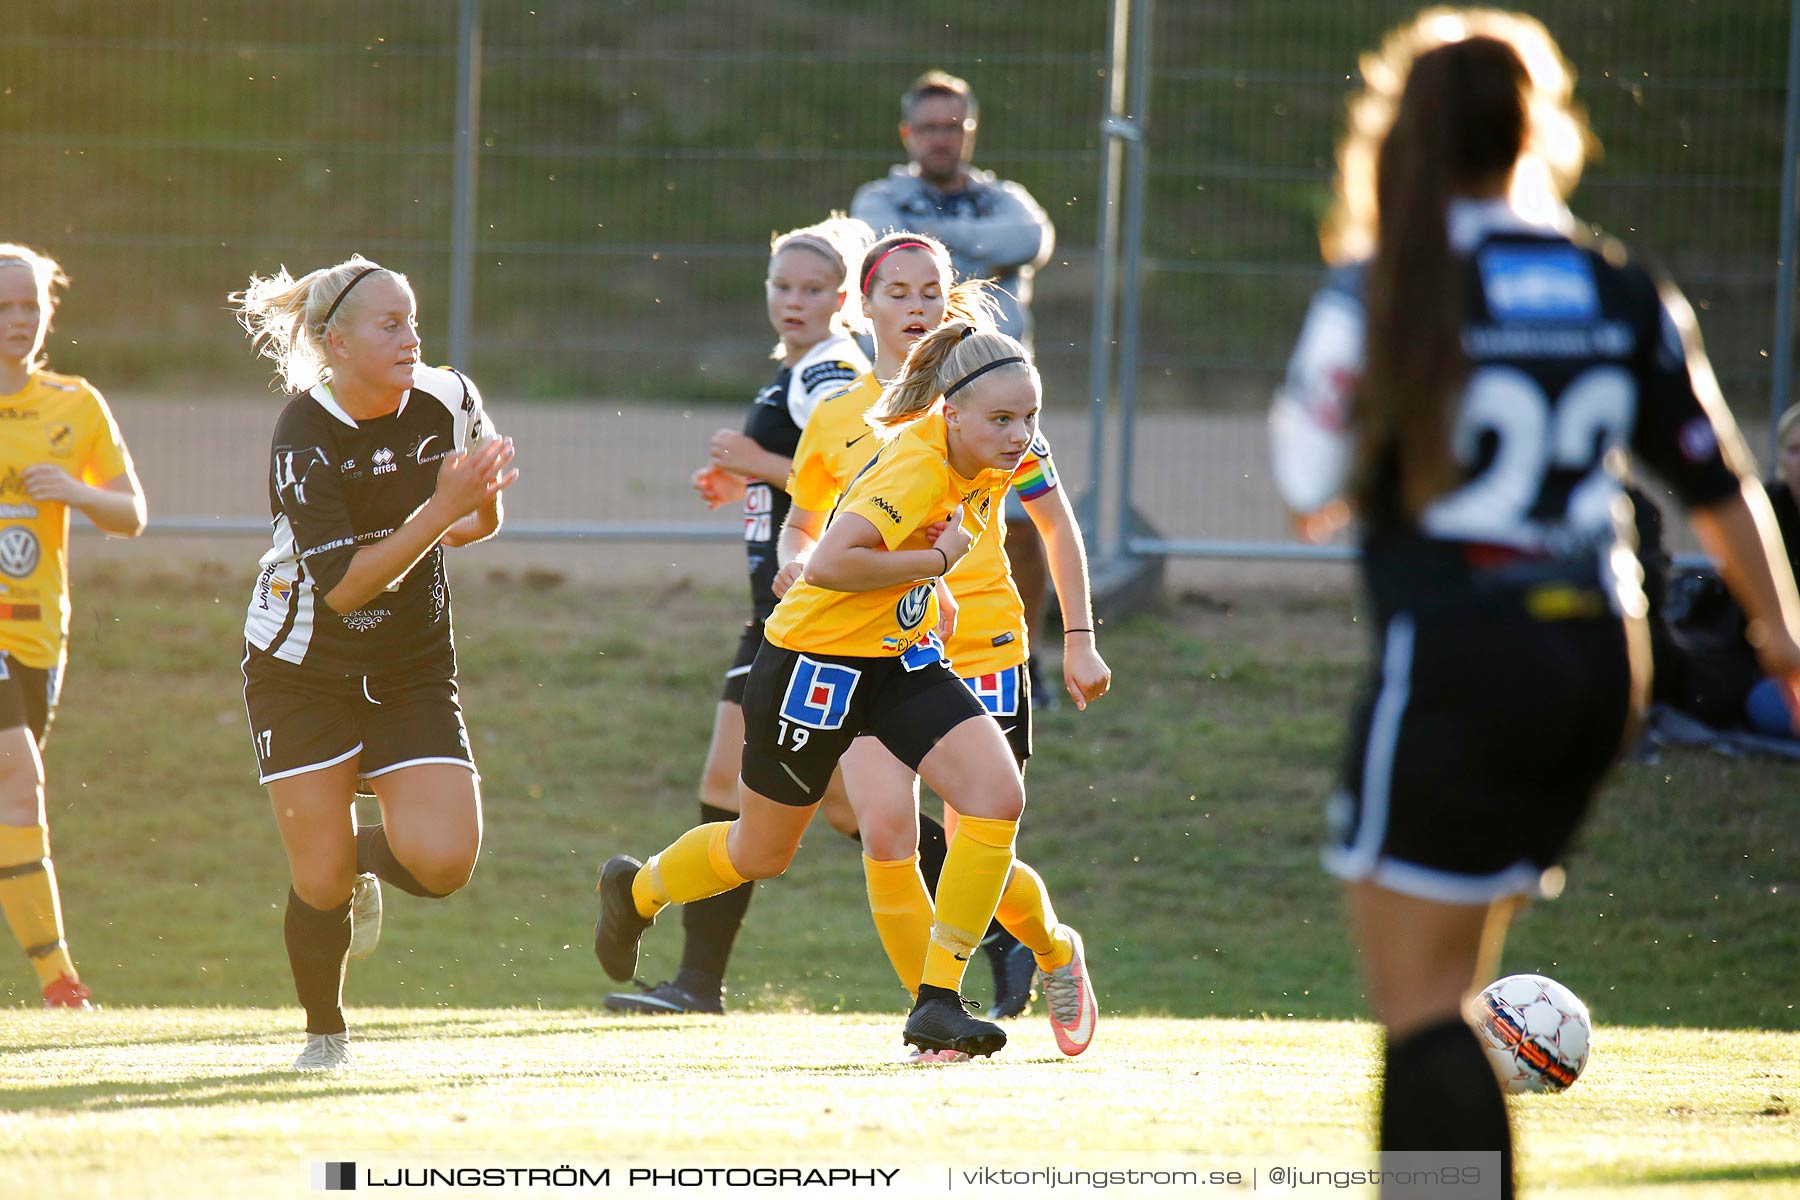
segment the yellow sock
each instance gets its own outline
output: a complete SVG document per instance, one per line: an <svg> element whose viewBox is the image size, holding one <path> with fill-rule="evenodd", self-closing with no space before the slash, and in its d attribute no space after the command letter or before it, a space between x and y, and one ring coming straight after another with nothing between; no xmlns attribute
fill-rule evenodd
<svg viewBox="0 0 1800 1200"><path fill-rule="evenodd" d="M882 944L900 981L911 995L917 993L930 939L934 914L933 903L919 870L919 855L915 853L905 860L879 861L863 855L863 861L871 913Z"/></svg>
<svg viewBox="0 0 1800 1200"><path fill-rule="evenodd" d="M733 822L714 822L690 829L662 852L649 859L633 880L633 897L640 916L651 917L670 903L686 903L716 895L748 881L732 864L727 849L727 839Z"/></svg>
<svg viewBox="0 0 1800 1200"><path fill-rule="evenodd" d="M49 853L48 832L43 825L19 826L0 825L0 906L13 933L30 958L43 986L63 975L78 978L65 943L58 892Z"/></svg>
<svg viewBox="0 0 1800 1200"><path fill-rule="evenodd" d="M1073 941L1061 931L1045 885L1039 875L1026 863L1015 859L1008 881L1001 895L995 916L1004 928L1033 952L1040 967L1048 971L1067 965L1073 956Z"/></svg>
<svg viewBox="0 0 1800 1200"><path fill-rule="evenodd" d="M921 983L959 992L968 959L992 918L1013 861L1013 848L1018 822L963 816L949 845L936 896L936 913Z"/></svg>

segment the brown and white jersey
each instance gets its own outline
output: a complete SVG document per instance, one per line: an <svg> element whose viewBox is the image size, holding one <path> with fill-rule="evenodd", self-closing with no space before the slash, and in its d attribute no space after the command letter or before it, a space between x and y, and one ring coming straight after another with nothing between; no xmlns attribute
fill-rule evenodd
<svg viewBox="0 0 1800 1200"><path fill-rule="evenodd" d="M441 544L428 551L400 581L359 608L342 614L329 609L322 598L342 579L356 550L394 532L433 495L442 458L492 434L478 390L466 377L452 369L417 367L414 385L391 415L360 421L345 413L324 383L292 398L279 418L272 443L269 476L273 547L262 557L245 624L245 638L257 648L283 660L330 673L360 675L430 661L451 649L450 597Z"/></svg>

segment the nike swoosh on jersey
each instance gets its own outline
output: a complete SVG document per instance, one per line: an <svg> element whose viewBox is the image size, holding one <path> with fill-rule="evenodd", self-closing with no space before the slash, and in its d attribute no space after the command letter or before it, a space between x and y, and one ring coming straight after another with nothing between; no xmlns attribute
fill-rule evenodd
<svg viewBox="0 0 1800 1200"><path fill-rule="evenodd" d="M865 433L856 438L848 440L845 444L846 449L853 447L859 442L869 435Z"/></svg>

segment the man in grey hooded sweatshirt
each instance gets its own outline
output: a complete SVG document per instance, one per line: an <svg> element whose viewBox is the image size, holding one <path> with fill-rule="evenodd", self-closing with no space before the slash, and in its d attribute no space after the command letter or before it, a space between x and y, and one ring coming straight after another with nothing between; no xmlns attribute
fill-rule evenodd
<svg viewBox="0 0 1800 1200"><path fill-rule="evenodd" d="M859 187L849 214L864 221L879 235L901 230L933 235L949 249L957 278L991 278L1000 290L1001 330L1030 347L1030 299L1034 271L1048 259L1054 247L1054 229L1045 212L1025 188L970 166L976 138L978 104L967 82L936 69L921 76L903 96L899 134L911 161L893 167L887 176Z"/></svg>

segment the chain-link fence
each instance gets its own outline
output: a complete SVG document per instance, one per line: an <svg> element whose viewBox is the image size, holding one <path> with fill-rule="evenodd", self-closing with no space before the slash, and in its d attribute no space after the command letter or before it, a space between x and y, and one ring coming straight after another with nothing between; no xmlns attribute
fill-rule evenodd
<svg viewBox="0 0 1800 1200"><path fill-rule="evenodd" d="M478 143L468 366L525 452L515 521L577 521L618 533L725 532L729 520L699 516L683 483L710 433L765 379L770 338L759 287L769 233L815 220L900 159L898 95L923 68L938 66L968 78L983 102L976 163L1028 186L1057 224L1057 253L1037 278L1037 344L1049 386L1047 420L1072 485L1086 484L1088 387L1110 0L893 6L858 0L543 0L530 6L479 4ZM0 38L0 142L7 164L0 235L55 252L76 281L51 340L53 366L88 375L115 397L158 516L255 521L266 514L262 456L276 401L223 304L252 271L311 268L358 250L408 272L419 295L429 357L443 360L449 319L460 28L452 0L319 0L303 5L47 0L12 13ZM1279 510L1266 486L1260 413L1318 273L1316 234L1357 56L1415 7L1392 0L1200 4L1162 0L1150 12L1143 263L1135 399L1127 498L1174 544L1281 538ZM1606 149L1574 199L1579 212L1657 255L1690 293L1740 421L1767 422L1789 6L1768 0L1562 0L1521 5L1545 19L1580 70L1579 94Z"/></svg>
<svg viewBox="0 0 1800 1200"><path fill-rule="evenodd" d="M1395 0L1343 0L1333 4L1155 5L1151 57L1149 176L1133 502L1154 524L1161 540L1189 548L1280 540L1286 523L1267 477L1260 410L1277 379L1320 271L1317 231L1330 197L1333 157L1360 55L1420 6ZM1693 301L1724 391L1761 454L1767 443L1789 29L1787 4L1722 0L1528 0L1512 6L1543 19L1577 70L1577 94L1603 147L1571 201L1576 213L1661 261ZM1231 486L1197 488L1196 479L1231 480Z"/></svg>
<svg viewBox="0 0 1800 1200"><path fill-rule="evenodd" d="M900 93L933 65L969 78L982 102L977 164L1026 184L1058 224L1058 256L1039 277L1037 342L1060 403L1079 405L1084 387L1099 89L1108 0L1071 0L1048 6L728 1L606 4L554 0L480 7L479 146L469 367L525 452L515 514L653 531L698 512L682 484L712 431L767 379L770 333L760 286L770 233L817 220L904 157L897 134ZM275 400L224 308L225 293L282 262L297 272L360 251L408 272L419 295L428 357L447 353L459 6L440 0L360 0L279 7L189 2L123 6L100 1L35 5L15 15L0 40L10 119L0 129L9 167L7 234L57 253L76 281L51 340L53 364L146 399L118 406L158 514L254 519L265 508L260 459Z"/></svg>

